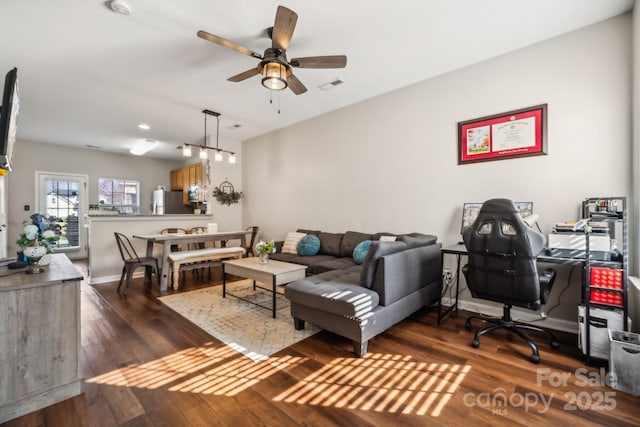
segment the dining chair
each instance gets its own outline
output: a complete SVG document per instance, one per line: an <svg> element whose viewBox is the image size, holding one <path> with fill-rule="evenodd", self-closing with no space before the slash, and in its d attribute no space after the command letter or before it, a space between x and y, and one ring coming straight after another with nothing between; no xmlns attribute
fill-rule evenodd
<svg viewBox="0 0 640 427"><path fill-rule="evenodd" d="M214 242L196 242L190 244L188 249L193 250L202 249L210 247L215 247ZM204 227L200 226L196 226L191 228L188 232L188 234L200 234L207 233L208 229ZM204 273L204 268L199 269L193 269L192 271L195 276L200 277L200 273ZM208 276L211 280L211 268L209 265L208 270Z"/></svg>
<svg viewBox="0 0 640 427"><path fill-rule="evenodd" d="M188 234L187 230L182 228L173 227L171 228L166 228L162 230L160 234ZM180 245L171 245L171 252L174 252L180 250L186 250L187 248Z"/></svg>
<svg viewBox="0 0 640 427"><path fill-rule="evenodd" d="M246 252L246 256L249 257L249 256L253 257L255 256L254 249L255 242L259 228L258 226L251 226L246 228L246 231L251 233L250 237L249 242L245 247Z"/></svg>
<svg viewBox="0 0 640 427"><path fill-rule="evenodd" d="M160 234L188 234L188 231L186 229L177 227L169 227L171 228L166 228L162 230L161 230ZM170 247L170 252L174 252L187 250L189 249L188 245L184 245L172 244Z"/></svg>
<svg viewBox="0 0 640 427"><path fill-rule="evenodd" d="M201 249L207 247L213 247L213 243L211 242L206 243L204 242L198 242L190 245L189 249ZM188 234L200 234L207 233L208 231L205 227L199 226L195 227L192 227L188 232Z"/></svg>
<svg viewBox="0 0 640 427"><path fill-rule="evenodd" d="M154 257L139 257L129 239L123 234L114 231L115 239L124 264L119 284L116 291L120 294L120 288L126 279L125 287L123 293L126 297L133 273L139 267L145 267L144 283L149 289L151 286L152 275L155 271L159 287L160 285L160 280L158 263L158 259Z"/></svg>

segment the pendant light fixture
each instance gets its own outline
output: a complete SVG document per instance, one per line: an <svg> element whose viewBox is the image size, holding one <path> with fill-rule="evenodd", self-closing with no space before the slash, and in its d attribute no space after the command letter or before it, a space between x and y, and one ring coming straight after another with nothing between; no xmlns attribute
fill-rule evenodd
<svg viewBox="0 0 640 427"><path fill-rule="evenodd" d="M202 111L204 115L204 144L201 145L185 143L177 148L182 149L182 155L185 157L192 157L192 151L191 147L195 147L199 148L199 158L203 160L208 159L208 150L215 150L214 159L216 161L223 161L223 153L228 153L228 161L231 165L236 163L236 157L234 152L220 148L219 147L219 137L220 113L214 112L206 109ZM207 116L215 116L217 120L216 137L216 146L214 147L207 145Z"/></svg>

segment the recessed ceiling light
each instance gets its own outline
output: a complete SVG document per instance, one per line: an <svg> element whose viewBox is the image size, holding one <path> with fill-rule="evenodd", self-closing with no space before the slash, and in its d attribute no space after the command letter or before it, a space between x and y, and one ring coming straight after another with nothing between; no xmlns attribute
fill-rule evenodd
<svg viewBox="0 0 640 427"><path fill-rule="evenodd" d="M242 126L239 124L234 124L229 128L233 130L240 128Z"/></svg>
<svg viewBox="0 0 640 427"><path fill-rule="evenodd" d="M115 12L120 14L127 15L131 14L131 10L132 11L131 7L128 3L123 0L112 0L110 4L111 9Z"/></svg>
<svg viewBox="0 0 640 427"><path fill-rule="evenodd" d="M94 145L88 144L85 145L86 148L95 149L103 149L101 148L103 147Z"/></svg>
<svg viewBox="0 0 640 427"><path fill-rule="evenodd" d="M137 126L141 129L144 130L149 130L150 128L151 127L147 124L145 123L141 123Z"/></svg>

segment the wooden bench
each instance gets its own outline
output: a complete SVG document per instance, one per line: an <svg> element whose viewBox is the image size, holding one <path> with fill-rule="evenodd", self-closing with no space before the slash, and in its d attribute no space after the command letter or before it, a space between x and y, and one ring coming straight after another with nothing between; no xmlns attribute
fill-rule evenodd
<svg viewBox="0 0 640 427"><path fill-rule="evenodd" d="M221 261L227 259L239 259L243 257L246 252L244 248L240 247L225 247L221 248L207 248L192 250L172 252L167 259L171 265L171 269L173 277L172 284L172 288L178 289L179 283L179 272L187 270L198 269L208 267L215 265L220 265Z"/></svg>

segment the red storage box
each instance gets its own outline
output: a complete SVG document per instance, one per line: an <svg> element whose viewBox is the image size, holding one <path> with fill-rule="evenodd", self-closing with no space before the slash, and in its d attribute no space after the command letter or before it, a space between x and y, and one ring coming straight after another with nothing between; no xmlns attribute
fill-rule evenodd
<svg viewBox="0 0 640 427"><path fill-rule="evenodd" d="M615 292L604 290L595 289L591 289L590 296L590 302L600 304L604 304L619 307L623 307L624 303L623 298L623 294L619 292Z"/></svg>
<svg viewBox="0 0 640 427"><path fill-rule="evenodd" d="M623 269L615 269L600 267L591 267L590 274L590 286L597 287L623 290Z"/></svg>

